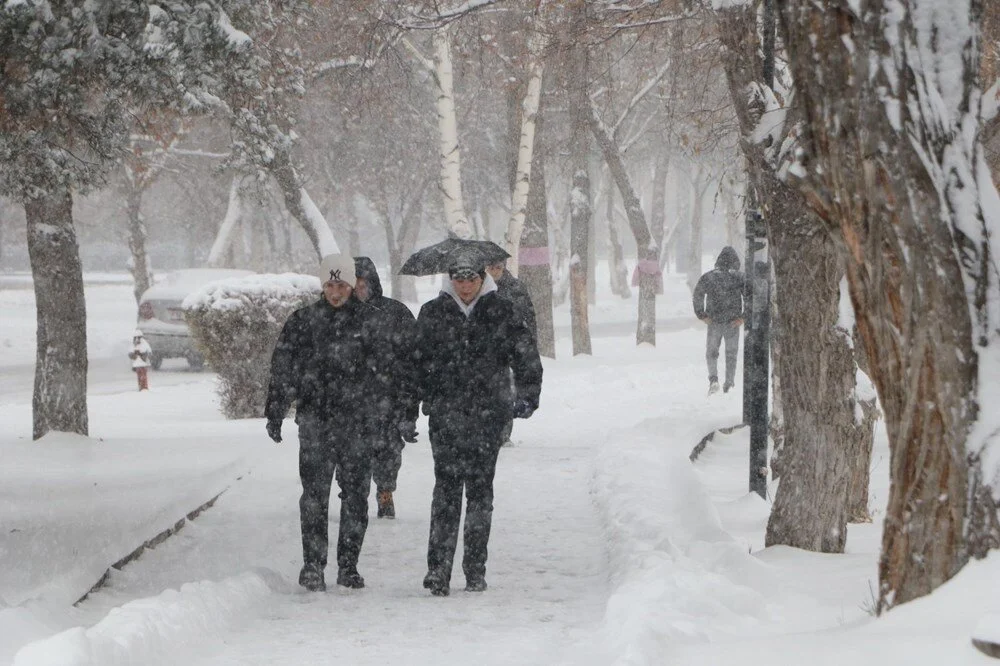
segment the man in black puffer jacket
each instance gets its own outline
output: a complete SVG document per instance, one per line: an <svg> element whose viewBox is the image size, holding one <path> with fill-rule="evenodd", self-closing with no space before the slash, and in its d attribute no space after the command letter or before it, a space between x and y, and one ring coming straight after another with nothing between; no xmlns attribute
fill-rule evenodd
<svg viewBox="0 0 1000 666"><path fill-rule="evenodd" d="M477 251L465 250L456 254L449 267L450 280L440 295L423 306L418 317L418 373L424 410L428 414L435 475L425 585L436 596L448 595L459 528L463 487L467 498L464 538L463 570L469 591L485 591L487 548L491 528L494 476L504 425L510 417L528 418L538 406L543 371L535 342L522 318L515 316L511 304L496 293L496 285L485 269L485 261ZM513 369L514 390L510 383Z"/></svg>
<svg viewBox="0 0 1000 666"><path fill-rule="evenodd" d="M314 304L295 311L285 323L272 355L270 381L265 411L268 435L280 443L282 420L294 403L299 431L299 472L303 490L300 500L303 563L298 583L312 591L325 590L324 570L327 563L329 498L335 471L341 493L340 526L337 546L338 584L350 588L365 587L356 567L367 528L372 455L370 432L380 417L371 398L384 394L394 373L393 360L380 333L385 322L381 313L354 298L355 268L353 258L339 254L325 257L319 271L324 296Z"/></svg>
<svg viewBox="0 0 1000 666"><path fill-rule="evenodd" d="M415 387L411 381L412 376L396 375L385 394L374 397L377 403L380 417L372 433L373 461L372 476L376 486L377 518L396 518L393 497L401 464L404 442L415 442L417 435L415 423L418 410ZM409 308L402 303L383 295L380 279L374 263L367 257L355 257L357 279L354 294L362 302L384 315L385 322L380 333L393 356L394 366L399 369L412 367L413 348L416 341L416 320Z"/></svg>
<svg viewBox="0 0 1000 666"><path fill-rule="evenodd" d="M744 314L743 291L744 277L740 270L740 260L735 250L727 245L720 253L716 261L715 269L702 275L695 288L693 296L693 305L696 316L708 324L706 357L710 382L709 393L718 392L718 356L721 342L725 340L726 377L724 387L725 393L733 387L739 346L739 328L743 324Z"/></svg>

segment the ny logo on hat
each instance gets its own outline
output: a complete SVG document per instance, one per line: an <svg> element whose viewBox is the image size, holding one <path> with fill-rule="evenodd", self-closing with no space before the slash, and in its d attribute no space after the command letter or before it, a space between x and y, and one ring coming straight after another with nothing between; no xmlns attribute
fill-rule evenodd
<svg viewBox="0 0 1000 666"><path fill-rule="evenodd" d="M341 270L330 270L330 281L341 281Z"/></svg>

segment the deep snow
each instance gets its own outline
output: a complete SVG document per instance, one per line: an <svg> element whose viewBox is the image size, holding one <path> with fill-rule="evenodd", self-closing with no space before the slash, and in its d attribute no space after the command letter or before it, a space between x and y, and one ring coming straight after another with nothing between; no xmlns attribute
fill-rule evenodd
<svg viewBox="0 0 1000 666"><path fill-rule="evenodd" d="M294 425L280 447L267 440L260 420L226 421L218 416L211 375L185 374L183 386L159 386L154 372L151 393L104 393L90 398L92 436L86 444L60 437L30 445L30 402L15 396L0 406L1 501L0 572L12 582L45 566L73 572L83 551L93 554L112 519L179 499L182 478L207 495L229 486L216 505L171 538L112 576L106 586L72 608L69 588L42 603L8 600L13 584L1 582L0 663L28 664L272 664L379 663L756 664L996 664L970 647L971 635L993 636L1000 607L1000 557L973 564L929 598L906 605L875 621L869 614L886 483L885 438L880 432L873 464L873 524L851 526L846 555L821 555L784 548L761 549L768 503L746 492L747 431L716 437L694 465L687 456L703 434L740 420L737 393L705 397L704 329L687 315L690 305L681 277L670 275L660 314L683 316L660 327L657 348L635 348L630 336L613 334L632 325L635 302L602 300L591 319L609 335L594 338L594 357L571 358L566 340L560 340L559 360L547 361L541 408L530 421L516 423L516 446L501 452L486 593L463 594L458 572L449 599L432 598L422 588L432 473L424 421L419 442L406 447L397 498L398 521L372 521L359 566L369 585L365 590L305 594L294 583L300 562ZM46 517L34 537L58 546L38 556L11 555L7 520L33 510ZM116 286L87 293L106 313L125 307L109 302ZM109 484L110 503L85 490L86 483ZM141 542L155 521L120 530ZM2 298L5 323L25 314ZM91 520L92 541L81 538L80 521Z"/></svg>

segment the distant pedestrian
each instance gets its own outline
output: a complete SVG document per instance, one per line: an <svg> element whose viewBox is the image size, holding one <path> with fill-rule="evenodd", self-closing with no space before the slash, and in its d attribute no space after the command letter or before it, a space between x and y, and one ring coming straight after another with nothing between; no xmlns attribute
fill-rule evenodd
<svg viewBox="0 0 1000 666"><path fill-rule="evenodd" d="M303 555L299 584L311 591L324 591L328 548L328 518L331 484L336 474L341 500L337 554L337 584L349 588L364 588L364 580L356 568L367 528L372 456L370 429L375 418L374 397L385 393L381 384L391 379L384 345L380 345L379 330L383 323L382 315L353 296L356 278L354 259L340 254L326 256L318 269L324 295L315 303L295 311L284 324L271 359L271 375L265 411L268 435L276 442L281 442L282 420L294 403L299 431L299 473L303 491L299 501Z"/></svg>
<svg viewBox="0 0 1000 666"><path fill-rule="evenodd" d="M376 402L378 412L371 432L373 452L372 478L376 486L377 518L395 519L395 508L393 496L402 462L402 452L405 442L415 442L417 435L415 422L418 415L418 404L405 381L396 376L393 381L383 385L384 394L370 397ZM416 320L409 308L397 300L384 296L378 271L369 257L355 257L357 279L354 292L356 298L385 316L385 323L380 328L381 344L386 345L393 367L409 366L412 362L413 348L416 341Z"/></svg>
<svg viewBox="0 0 1000 666"><path fill-rule="evenodd" d="M524 322L537 346L537 326L535 310L528 291L524 284L509 271L506 266L506 258L490 263L487 267L487 271L496 283L498 296L511 303L515 316ZM505 424L502 435L503 447L512 445L511 439L513 424L512 418Z"/></svg>
<svg viewBox="0 0 1000 666"><path fill-rule="evenodd" d="M724 393L733 387L739 346L739 329L745 319L743 295L744 277L740 269L740 262L737 252L727 245L719 254L714 269L702 275L695 287L693 298L693 305L696 316L707 324L706 360L709 377L709 395L719 391L718 374L718 358L721 342L725 341L725 373Z"/></svg>
<svg viewBox="0 0 1000 666"><path fill-rule="evenodd" d="M448 596L461 516L463 488L467 499L462 568L466 579L466 590L478 592L487 589L485 574L493 506L493 482L504 425L511 417L528 418L538 408L543 370L535 342L522 317L516 316L510 303L499 296L493 278L486 271L485 261L477 251L458 251L448 266L449 279L440 295L422 306L418 319L418 373L424 410L428 414L435 477L427 560L428 572L422 584L436 596ZM514 391L509 376L513 369Z"/></svg>
<svg viewBox="0 0 1000 666"><path fill-rule="evenodd" d="M148 372L151 364L152 352L151 347L140 329L135 329L133 333L132 346L128 354L132 362L132 369L136 373L139 391L149 390L148 379Z"/></svg>

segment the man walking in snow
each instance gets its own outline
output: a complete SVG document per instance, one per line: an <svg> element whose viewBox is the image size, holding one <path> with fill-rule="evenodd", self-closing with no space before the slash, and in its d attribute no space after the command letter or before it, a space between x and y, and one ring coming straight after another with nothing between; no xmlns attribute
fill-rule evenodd
<svg viewBox="0 0 1000 666"><path fill-rule="evenodd" d="M529 294L523 283L506 268L506 259L490 263L487 267L487 272L496 283L498 296L509 302L513 308L514 315L525 323L533 339L537 345L537 327L535 310ZM505 423L502 436L503 447L511 445L511 437L513 425L513 417Z"/></svg>
<svg viewBox="0 0 1000 666"><path fill-rule="evenodd" d="M373 406L373 397L383 394L390 363L378 336L383 321L379 313L353 297L356 275L353 257L338 254L325 256L318 271L324 294L318 302L295 311L285 323L273 352L266 408L267 432L275 442L280 442L282 421L293 403L296 407L296 421L299 427L299 471L302 488L300 504L303 562L298 583L310 591L325 590L324 570L327 563L329 498L335 470L341 498L337 559L338 569L337 584L349 588L365 587L356 567L367 528L372 456L370 430L377 416Z"/></svg>
<svg viewBox="0 0 1000 666"><path fill-rule="evenodd" d="M528 418L538 407L543 372L537 348L524 320L516 316L511 305L496 293L497 288L479 251L465 249L455 254L448 267L449 281L440 295L423 306L418 317L417 367L424 410L428 415L435 476L427 561L429 570L422 584L436 596L448 596L460 521L463 487L467 498L462 565L468 592L486 590L485 574L493 504L493 482L504 425L510 417ZM513 369L514 390L509 376Z"/></svg>
<svg viewBox="0 0 1000 666"><path fill-rule="evenodd" d="M740 260L735 250L727 245L719 254L714 269L702 275L695 287L693 298L693 305L696 316L707 324L706 356L709 378L709 395L719 391L718 374L719 345L725 340L725 374L724 393L733 387L739 346L739 328L743 324L744 314L743 289L744 277L740 270Z"/></svg>
<svg viewBox="0 0 1000 666"><path fill-rule="evenodd" d="M404 442L415 442L417 435L415 422L417 417L418 403L405 376L396 376L392 382L382 385L386 390L380 395L372 396L376 404L376 420L371 431L373 454L372 476L376 485L377 517L393 519L395 515L393 493L396 489L398 473L401 466ZM354 293L358 300L383 314L384 323L380 331L382 342L390 351L395 368L409 368L416 336L416 321L410 309L402 303L384 296L378 272L372 260L367 257L355 257L355 267L357 276Z"/></svg>

